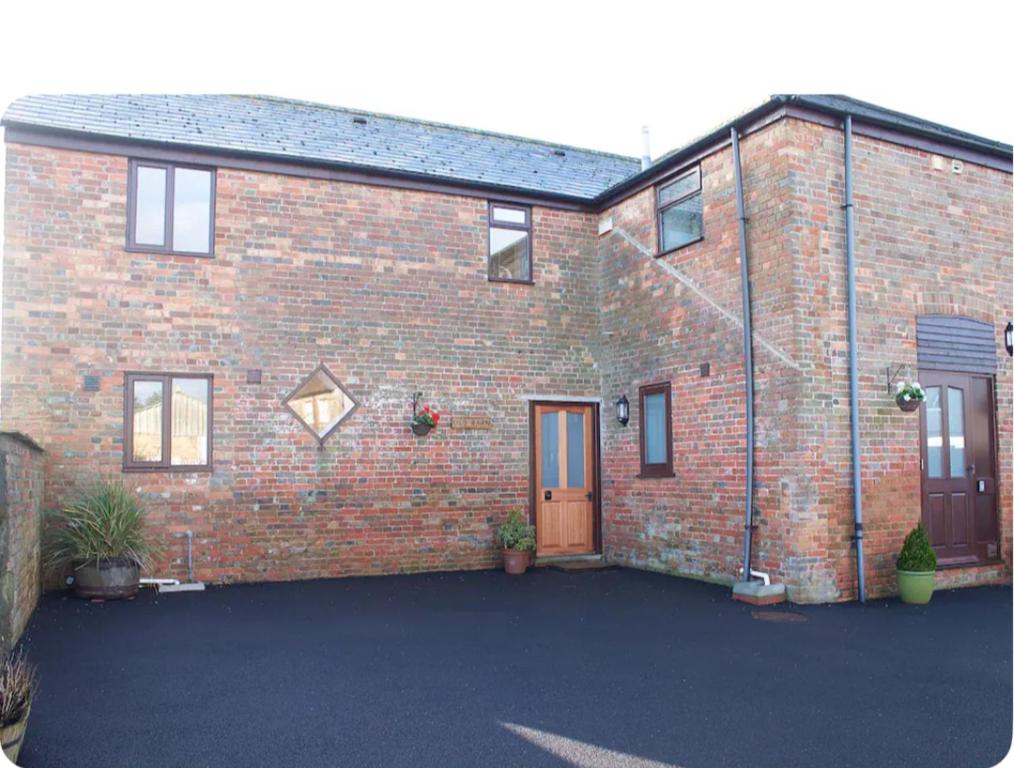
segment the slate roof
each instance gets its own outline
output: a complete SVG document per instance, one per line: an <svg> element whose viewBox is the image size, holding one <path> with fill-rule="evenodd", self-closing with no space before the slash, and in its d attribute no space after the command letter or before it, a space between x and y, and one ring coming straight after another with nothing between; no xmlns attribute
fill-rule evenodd
<svg viewBox="0 0 1014 768"><path fill-rule="evenodd" d="M476 185L589 202L620 194L710 144L727 138L731 126L744 124L782 105L795 104L837 116L851 114L859 120L1010 160L1012 146L841 95L804 95L780 94L685 146L661 156L644 172L636 158L444 124L268 96L232 95L42 95L20 98L10 105L1 122L6 126L24 126L191 148L366 170L419 179Z"/></svg>
<svg viewBox="0 0 1014 768"><path fill-rule="evenodd" d="M588 200L641 169L639 160L635 158L430 122L272 97L232 95L41 95L19 98L8 109L3 118L4 125L29 125L119 138L270 156L279 159L294 159L522 190Z"/></svg>

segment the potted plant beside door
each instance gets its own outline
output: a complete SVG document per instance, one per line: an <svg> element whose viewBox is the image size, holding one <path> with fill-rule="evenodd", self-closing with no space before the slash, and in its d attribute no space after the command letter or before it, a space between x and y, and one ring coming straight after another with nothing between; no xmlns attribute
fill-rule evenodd
<svg viewBox="0 0 1014 768"><path fill-rule="evenodd" d="M58 513L48 533L46 563L52 569L73 568L75 592L79 597L97 599L112 599L132 597L138 592L141 567L148 567L153 548L145 536L145 510L140 498L121 483L105 482L86 492L73 504Z"/></svg>
<svg viewBox="0 0 1014 768"><path fill-rule="evenodd" d="M897 577L900 596L903 602L910 604L927 604L933 595L935 573L937 561L936 554L931 545L925 528L920 524L907 535L897 561Z"/></svg>
<svg viewBox="0 0 1014 768"><path fill-rule="evenodd" d="M504 567L506 572L511 575L519 575L524 574L530 562L531 553L536 547L536 539L534 527L526 522L521 513L516 510L511 512L508 518L499 528L498 538L503 548Z"/></svg>

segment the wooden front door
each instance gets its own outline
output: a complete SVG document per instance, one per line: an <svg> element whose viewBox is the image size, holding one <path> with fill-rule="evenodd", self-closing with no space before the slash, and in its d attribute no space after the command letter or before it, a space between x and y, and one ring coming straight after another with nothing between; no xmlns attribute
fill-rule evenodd
<svg viewBox="0 0 1014 768"><path fill-rule="evenodd" d="M998 543L993 381L991 376L953 372L920 371L920 382L926 391L926 400L920 409L921 437L922 518L941 565L953 565L997 559Z"/></svg>
<svg viewBox="0 0 1014 768"><path fill-rule="evenodd" d="M534 405L533 413L534 508L538 555L587 554L595 551L595 521L597 478L595 439L594 405L554 403Z"/></svg>

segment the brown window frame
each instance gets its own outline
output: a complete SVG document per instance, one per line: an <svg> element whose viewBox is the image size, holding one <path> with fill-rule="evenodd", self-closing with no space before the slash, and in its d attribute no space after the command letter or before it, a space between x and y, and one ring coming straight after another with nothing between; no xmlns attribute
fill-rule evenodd
<svg viewBox="0 0 1014 768"><path fill-rule="evenodd" d="M209 166L132 158L128 163L126 242L125 250L131 252L189 256L203 258L213 258L215 250L215 223L217 188L217 169ZM177 169L206 171L211 173L211 186L209 218L209 248L208 252L177 250L172 249L173 227L174 190L175 173ZM166 191L164 215L164 246L144 244L135 242L137 203L137 172L140 167L164 169L166 173Z"/></svg>
<svg viewBox="0 0 1014 768"><path fill-rule="evenodd" d="M493 200L488 200L487 224L487 273L489 282L534 285L533 233L532 218L532 208L514 203L506 203ZM491 231L494 227L500 229L507 229L527 232L527 259L529 267L529 279L522 279L502 278L494 275L492 268ZM522 212L525 217L524 225L494 220L494 208L508 209Z"/></svg>
<svg viewBox="0 0 1014 768"><path fill-rule="evenodd" d="M213 468L214 378L212 374L181 372L145 372L129 371L124 374L123 435L123 472L211 472ZM204 379L208 381L208 406L207 463L199 465L171 465L172 383L173 378ZM142 462L133 459L133 384L138 381L156 381L162 383L164 393L168 393L167 404L162 413L162 460L158 462Z"/></svg>
<svg viewBox="0 0 1014 768"><path fill-rule="evenodd" d="M656 226L657 234L657 247L656 258L670 254L694 244L701 242L704 238L703 215L702 216L702 233L699 237L677 246L664 250L662 217L663 213L673 207L702 194L702 178L700 164L690 169L685 169L664 179L655 185ZM697 183L696 189L682 196L663 205L659 203L661 190L692 175L696 175Z"/></svg>
<svg viewBox="0 0 1014 768"><path fill-rule="evenodd" d="M652 478L673 477L672 422L671 382L660 382L639 387L639 430L640 478ZM664 394L664 399L666 412L666 461L662 463L646 463L645 422L645 396L659 393Z"/></svg>

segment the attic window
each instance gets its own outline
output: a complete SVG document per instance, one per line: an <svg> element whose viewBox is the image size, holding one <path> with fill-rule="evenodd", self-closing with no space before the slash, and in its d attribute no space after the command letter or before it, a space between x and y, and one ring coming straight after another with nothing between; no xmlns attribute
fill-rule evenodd
<svg viewBox="0 0 1014 768"><path fill-rule="evenodd" d="M703 239L703 205L701 191L700 167L696 167L657 187L658 229L659 251L661 255Z"/></svg>
<svg viewBox="0 0 1014 768"><path fill-rule="evenodd" d="M285 399L284 405L309 432L310 431L321 445L358 406L358 402L348 393L337 379L322 363Z"/></svg>
<svg viewBox="0 0 1014 768"><path fill-rule="evenodd" d="M163 253L202 256L213 256L216 172L211 168L187 167L166 163L132 160L128 167L127 234L127 250L149 253Z"/></svg>

